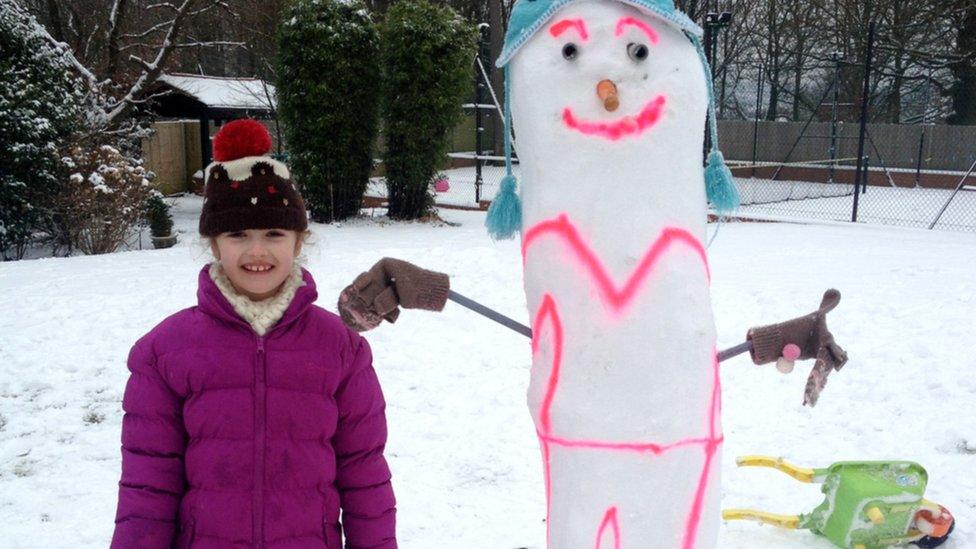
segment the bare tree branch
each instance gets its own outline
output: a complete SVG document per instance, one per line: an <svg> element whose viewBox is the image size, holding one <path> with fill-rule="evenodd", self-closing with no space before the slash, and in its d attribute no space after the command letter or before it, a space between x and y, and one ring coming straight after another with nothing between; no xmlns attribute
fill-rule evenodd
<svg viewBox="0 0 976 549"><path fill-rule="evenodd" d="M174 48L208 47L225 46L245 47L245 42L223 41L202 41L200 42L190 42L178 43L173 45Z"/></svg>
<svg viewBox="0 0 976 549"><path fill-rule="evenodd" d="M186 19L188 13L193 4L193 0L185 0L178 6L165 37L154 58L151 62L145 62L140 59L136 62L141 62L142 72L131 86L128 91L106 115L107 124L112 125L129 113L137 100L149 86L157 80L163 69L164 64L174 50L177 38Z"/></svg>
<svg viewBox="0 0 976 549"><path fill-rule="evenodd" d="M141 32L137 33L130 33L121 35L122 38L132 39L136 39L143 38L151 34L167 29L169 25L171 25L172 21L163 21L165 22L158 23Z"/></svg>

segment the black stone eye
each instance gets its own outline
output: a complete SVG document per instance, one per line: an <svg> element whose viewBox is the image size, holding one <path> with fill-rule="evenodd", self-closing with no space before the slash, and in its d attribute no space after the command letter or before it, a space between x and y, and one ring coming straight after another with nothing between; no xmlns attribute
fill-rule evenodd
<svg viewBox="0 0 976 549"><path fill-rule="evenodd" d="M578 55L578 49L576 45L572 43L568 43L563 46L562 50L562 54L565 59L571 61L575 59Z"/></svg>
<svg viewBox="0 0 976 549"><path fill-rule="evenodd" d="M646 59L649 52L647 46L643 44L637 43L631 43L627 45L627 51L628 55L632 60L640 62Z"/></svg>

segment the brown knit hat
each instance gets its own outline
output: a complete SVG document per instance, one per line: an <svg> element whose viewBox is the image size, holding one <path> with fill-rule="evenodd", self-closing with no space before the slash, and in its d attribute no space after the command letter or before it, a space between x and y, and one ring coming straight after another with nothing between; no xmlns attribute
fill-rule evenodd
<svg viewBox="0 0 976 549"><path fill-rule="evenodd" d="M272 143L266 127L254 120L244 119L225 124L216 135L213 142L215 161L206 168L203 209L199 220L199 231L202 236L213 237L222 233L253 229L283 229L301 232L307 229L308 223L304 202L292 180L287 166L267 156Z"/></svg>

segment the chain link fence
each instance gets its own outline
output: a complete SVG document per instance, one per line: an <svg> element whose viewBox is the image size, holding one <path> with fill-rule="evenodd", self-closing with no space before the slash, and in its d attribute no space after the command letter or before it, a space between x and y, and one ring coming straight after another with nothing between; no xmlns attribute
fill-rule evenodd
<svg viewBox="0 0 976 549"><path fill-rule="evenodd" d="M742 196L740 215L777 219L847 221L976 232L976 178L972 172L976 158L976 126L867 124L865 128L865 152L859 179L857 165L860 126L856 124L730 121L720 121L722 144Z"/></svg>

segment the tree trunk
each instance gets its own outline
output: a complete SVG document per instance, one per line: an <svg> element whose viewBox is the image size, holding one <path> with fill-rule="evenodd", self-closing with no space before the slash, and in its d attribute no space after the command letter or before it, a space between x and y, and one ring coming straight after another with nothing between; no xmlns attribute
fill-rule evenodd
<svg viewBox="0 0 976 549"><path fill-rule="evenodd" d="M60 42L65 42L65 37L61 20L59 7L56 0L47 0L47 13L49 21L49 32L54 39Z"/></svg>
<svg viewBox="0 0 976 549"><path fill-rule="evenodd" d="M107 58L106 77L116 81L118 77L120 45L118 40L127 5L127 0L117 0L114 16L112 19L107 40Z"/></svg>
<svg viewBox="0 0 976 549"><path fill-rule="evenodd" d="M794 73L793 92L794 96L793 101L792 121L800 121L800 111L802 87L802 78L804 67L804 58L801 52L803 51L804 41L800 40L797 44L796 61L796 65Z"/></svg>
<svg viewBox="0 0 976 549"><path fill-rule="evenodd" d="M779 31L776 19L777 11L777 4L776 0L770 0L768 11L768 27L767 61L769 65L768 71L770 87L770 96L768 108L766 115L766 120L775 121L778 115L778 107L780 90L779 83L781 63L780 54Z"/></svg>
<svg viewBox="0 0 976 549"><path fill-rule="evenodd" d="M976 125L976 6L970 5L961 15L958 23L957 46L957 52L960 60L951 65L954 80L951 92L954 113L948 117L947 122L954 125Z"/></svg>
<svg viewBox="0 0 976 549"><path fill-rule="evenodd" d="M888 106L889 122L896 124L901 123L902 104L902 100L904 84L904 75L905 71L904 60L900 52L897 52L895 61L893 82L888 100Z"/></svg>

